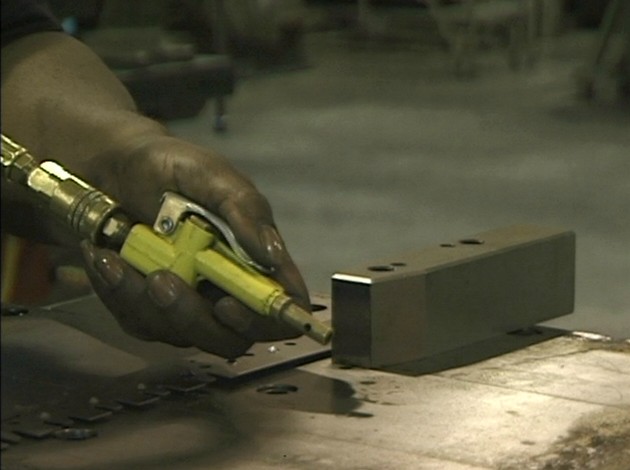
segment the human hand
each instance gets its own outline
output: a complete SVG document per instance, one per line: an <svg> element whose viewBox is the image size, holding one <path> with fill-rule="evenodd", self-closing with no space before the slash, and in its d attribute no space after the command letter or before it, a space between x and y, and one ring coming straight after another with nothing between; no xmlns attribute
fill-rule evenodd
<svg viewBox="0 0 630 470"><path fill-rule="evenodd" d="M160 136L114 152L97 156L90 162L93 173L91 178L95 185L119 200L127 211L144 223L151 224L159 208L161 196L166 191L174 191L202 205L226 220L245 249L257 263L274 268L272 276L301 307L310 310L307 291L301 276L276 229L269 204L248 179L241 175L223 158L207 150L171 137ZM162 341L178 346L196 346L203 350L226 357L235 357L246 351L254 341L273 340L297 336L293 330L273 319L251 312L243 305L216 288L206 286L202 296L172 273L157 272L144 277L124 262L116 253L83 243L88 275L97 293L112 312L125 331L141 339Z"/></svg>

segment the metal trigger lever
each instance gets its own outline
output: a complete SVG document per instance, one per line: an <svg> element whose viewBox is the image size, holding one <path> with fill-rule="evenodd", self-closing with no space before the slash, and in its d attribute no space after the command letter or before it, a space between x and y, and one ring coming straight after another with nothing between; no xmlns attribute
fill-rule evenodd
<svg viewBox="0 0 630 470"><path fill-rule="evenodd" d="M162 198L162 203L154 224L153 229L157 232L163 235L168 235L173 232L183 217L187 214L195 214L201 216L214 227L218 230L233 251L236 256L242 263L255 269L260 272L267 274L273 273L273 268L269 268L261 265L253 260L239 243L230 227L225 221L202 206L174 192L165 192Z"/></svg>

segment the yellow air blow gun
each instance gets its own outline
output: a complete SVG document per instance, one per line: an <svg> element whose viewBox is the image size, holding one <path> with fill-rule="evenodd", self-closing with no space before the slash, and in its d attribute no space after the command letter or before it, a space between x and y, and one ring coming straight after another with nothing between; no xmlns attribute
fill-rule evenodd
<svg viewBox="0 0 630 470"><path fill-rule="evenodd" d="M280 285L268 276L270 270L254 262L239 244L228 225L221 219L201 206L177 194L169 192L164 194L162 204L153 227L131 222L117 202L67 171L55 161L38 162L27 150L2 134L2 177L31 189L45 201L52 213L64 221L82 238L87 238L97 245L119 250L121 257L145 275L157 270L170 270L192 286L206 279L236 298L259 314L275 317L322 344L328 344L332 335L332 329L295 304Z"/></svg>

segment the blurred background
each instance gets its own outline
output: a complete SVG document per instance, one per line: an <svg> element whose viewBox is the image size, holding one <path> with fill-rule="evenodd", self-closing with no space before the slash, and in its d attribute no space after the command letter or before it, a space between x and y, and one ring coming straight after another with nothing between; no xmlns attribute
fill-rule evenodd
<svg viewBox="0 0 630 470"><path fill-rule="evenodd" d="M253 180L270 201L282 233L312 292L328 293L333 272L512 224L529 223L574 229L578 239L576 311L549 324L563 328L592 331L622 338L630 336L630 1L612 0L134 0L54 1L49 2L67 31L92 47L126 84L143 112L164 122L177 135L220 151ZM37 299L14 286L11 292L3 288L3 298L27 304L52 303L90 292L76 253L32 246L27 250L40 268L39 288Z"/></svg>

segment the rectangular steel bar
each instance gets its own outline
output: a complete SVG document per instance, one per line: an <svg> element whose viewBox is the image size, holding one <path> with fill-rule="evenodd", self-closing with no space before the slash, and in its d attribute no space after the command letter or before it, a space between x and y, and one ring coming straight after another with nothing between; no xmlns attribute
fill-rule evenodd
<svg viewBox="0 0 630 470"><path fill-rule="evenodd" d="M574 306L575 262L575 233L566 230L526 225L521 225L493 230L455 242L442 244L414 253L373 262L361 267L337 272L332 279L332 321L334 332L332 355L335 362L365 367L378 368L414 361L452 350L573 312Z"/></svg>

